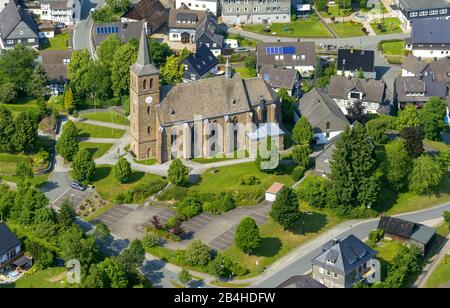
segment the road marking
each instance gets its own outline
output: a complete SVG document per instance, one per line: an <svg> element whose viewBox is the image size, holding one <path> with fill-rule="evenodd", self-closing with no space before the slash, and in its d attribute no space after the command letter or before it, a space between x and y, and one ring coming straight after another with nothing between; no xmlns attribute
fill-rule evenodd
<svg viewBox="0 0 450 308"><path fill-rule="evenodd" d="M69 191L72 189L70 188L69 188L65 191L63 192L65 193L63 193L56 199L52 202L52 205L55 203Z"/></svg>

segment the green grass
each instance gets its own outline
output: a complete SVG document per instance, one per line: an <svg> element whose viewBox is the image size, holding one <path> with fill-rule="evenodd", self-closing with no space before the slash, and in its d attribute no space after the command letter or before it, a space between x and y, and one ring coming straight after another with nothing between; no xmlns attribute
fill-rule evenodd
<svg viewBox="0 0 450 308"><path fill-rule="evenodd" d="M226 156L223 155L223 153L220 154L216 154L214 157L210 158L196 158L192 159L192 161L203 164L206 164L218 162L229 160L247 158L249 155L247 151L236 151ZM238 157L237 154L243 154L242 157Z"/></svg>
<svg viewBox="0 0 450 308"><path fill-rule="evenodd" d="M12 104L0 104L0 106L5 108L11 111L12 115L15 117L22 112L28 112L36 114L39 113L39 108L35 100L31 99L22 99L24 100L20 100L16 103Z"/></svg>
<svg viewBox="0 0 450 308"><path fill-rule="evenodd" d="M331 5L333 6L328 6L328 10L326 11L320 11L320 14L325 18L337 17L348 16L352 14L354 10L350 9L338 9L340 8L336 5Z"/></svg>
<svg viewBox="0 0 450 308"><path fill-rule="evenodd" d="M331 23L329 24L332 29L333 27L333 29L338 36L342 38L346 37L365 36L366 34L362 31L363 25L360 23L349 21L350 22L346 22L342 23L343 22Z"/></svg>
<svg viewBox="0 0 450 308"><path fill-rule="evenodd" d="M32 185L36 187L42 187L48 180L49 174L41 174L43 175L38 175L32 177L31 184ZM17 183L18 179L13 175L9 175L7 176L1 176L1 179L7 181Z"/></svg>
<svg viewBox="0 0 450 308"><path fill-rule="evenodd" d="M96 172L92 182L96 190L102 198L106 200L113 201L115 196L120 193L128 190L134 186L141 183L145 183L153 179L160 178L160 176L152 174L137 171L133 171L127 183L121 183L115 179L112 170L113 166L109 165L100 165L96 167Z"/></svg>
<svg viewBox="0 0 450 308"><path fill-rule="evenodd" d="M68 46L68 32L64 32L64 33L57 35L53 38L49 38L43 45L45 45L41 48L44 50L67 50Z"/></svg>
<svg viewBox="0 0 450 308"><path fill-rule="evenodd" d="M116 205L111 202L108 202L107 204L98 209L93 213L84 219L85 220L88 222L92 221L116 206Z"/></svg>
<svg viewBox="0 0 450 308"><path fill-rule="evenodd" d="M215 168L215 173L212 174L209 169L204 173L200 181L192 186L191 189L196 191L207 192L230 191L247 191L251 192L260 189L266 190L269 187L275 182L279 182L287 185L291 185L295 182L289 174L275 175L277 174L269 174L261 172L255 162L249 162L230 166ZM241 177L251 175L256 176L262 182L258 185L254 185L250 186L246 185L240 185L239 181Z"/></svg>
<svg viewBox="0 0 450 308"><path fill-rule="evenodd" d="M31 163L33 159L29 156L17 154L0 153L0 175L12 175L15 173L16 165L20 162L24 162Z"/></svg>
<svg viewBox="0 0 450 308"><path fill-rule="evenodd" d="M393 41L388 41L381 43L381 50L384 54L397 55L403 55L405 46L404 40L395 40Z"/></svg>
<svg viewBox="0 0 450 308"><path fill-rule="evenodd" d="M425 287L428 288L437 288L443 286L449 282L450 280L450 255L448 254L443 258L442 258L439 264L435 269L430 277L426 283Z"/></svg>
<svg viewBox="0 0 450 308"><path fill-rule="evenodd" d="M210 283L210 284L223 288L244 288L250 286L250 283L230 283L218 280L216 280L211 282Z"/></svg>
<svg viewBox="0 0 450 308"><path fill-rule="evenodd" d="M157 163L157 162L156 158L148 158L150 159L145 159L141 160L133 159L134 162L139 164L146 165L153 165Z"/></svg>
<svg viewBox="0 0 450 308"><path fill-rule="evenodd" d="M76 127L80 130L79 131L78 137L102 138L118 138L122 137L125 132L124 130L116 129L105 127L93 125L85 123L76 123Z"/></svg>
<svg viewBox="0 0 450 308"><path fill-rule="evenodd" d="M395 17L391 18L386 18L383 20L376 20L370 24L373 30L374 30L377 35L389 34L396 33L401 33L403 32L401 28L401 23L399 19ZM383 26L384 24L385 31L380 30L377 26L380 22Z"/></svg>
<svg viewBox="0 0 450 308"><path fill-rule="evenodd" d="M237 68L233 68L234 72L240 74L241 78L245 79L250 78L257 77L256 70L252 70L246 67L235 67Z"/></svg>
<svg viewBox="0 0 450 308"><path fill-rule="evenodd" d="M102 122L118 124L123 125L128 125L129 123L128 119L124 116L118 113L113 111L108 111L110 112L96 112L83 114L79 117L89 120L97 121Z"/></svg>
<svg viewBox="0 0 450 308"><path fill-rule="evenodd" d="M280 36L293 37L316 38L325 38L332 37L331 33L328 30L322 22L316 17L312 17L307 19L294 21L289 23L275 23L270 26L270 32L264 32L265 25L257 24L259 25L243 25L244 30L245 30L262 34Z"/></svg>
<svg viewBox="0 0 450 308"><path fill-rule="evenodd" d="M96 143L84 142L80 142L78 145L80 150L83 149L87 149L94 159L96 159L101 157L114 145L110 143Z"/></svg>
<svg viewBox="0 0 450 308"><path fill-rule="evenodd" d="M424 144L425 144L431 147L437 151L440 152L450 152L450 146L443 142L434 141L427 139L425 139Z"/></svg>
<svg viewBox="0 0 450 308"><path fill-rule="evenodd" d="M387 275L388 267L392 262L396 254L399 250L402 245L400 242L384 240L377 244L377 246L373 248L378 252L377 257L377 258L380 262L381 266L381 280L383 281L386 279Z"/></svg>
<svg viewBox="0 0 450 308"><path fill-rule="evenodd" d="M11 285L5 287L22 288L64 288L66 284L65 277L61 280L55 282L51 282L50 279L57 279L55 277L68 270L63 267L55 267L43 270L38 270L31 274L26 273L24 276Z"/></svg>
<svg viewBox="0 0 450 308"><path fill-rule="evenodd" d="M256 47L256 46L258 42L259 41L251 39L242 37L242 36L235 34L227 34L227 39L236 39L241 47Z"/></svg>

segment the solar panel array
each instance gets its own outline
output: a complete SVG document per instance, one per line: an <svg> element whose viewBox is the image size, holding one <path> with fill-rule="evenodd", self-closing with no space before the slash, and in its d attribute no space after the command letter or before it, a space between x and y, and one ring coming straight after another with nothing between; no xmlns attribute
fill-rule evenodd
<svg viewBox="0 0 450 308"><path fill-rule="evenodd" d="M96 34L111 34L118 33L119 31L119 27L115 26L100 26L96 28Z"/></svg>
<svg viewBox="0 0 450 308"><path fill-rule="evenodd" d="M295 47L292 47L274 46L272 47L266 47L266 54L270 55L291 54L295 54L296 50Z"/></svg>

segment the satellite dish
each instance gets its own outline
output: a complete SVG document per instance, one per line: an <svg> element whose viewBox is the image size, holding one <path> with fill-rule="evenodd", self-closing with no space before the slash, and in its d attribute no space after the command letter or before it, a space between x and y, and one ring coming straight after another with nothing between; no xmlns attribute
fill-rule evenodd
<svg viewBox="0 0 450 308"><path fill-rule="evenodd" d="M146 104L151 104L153 102L153 98L150 96L145 99Z"/></svg>

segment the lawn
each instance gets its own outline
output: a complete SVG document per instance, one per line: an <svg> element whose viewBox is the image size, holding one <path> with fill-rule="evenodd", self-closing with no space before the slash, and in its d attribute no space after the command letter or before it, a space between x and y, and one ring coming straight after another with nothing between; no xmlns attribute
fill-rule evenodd
<svg viewBox="0 0 450 308"><path fill-rule="evenodd" d="M404 40L391 40L389 41L385 41L380 43L379 47L380 51L384 54L388 62L392 64L399 64L403 63L405 45Z"/></svg>
<svg viewBox="0 0 450 308"><path fill-rule="evenodd" d="M131 176L127 183L122 184L115 179L112 170L113 166L109 165L100 165L96 167L96 172L92 182L96 190L102 198L106 200L113 201L115 196L120 193L128 190L134 186L138 184L145 183L153 179L161 178L160 176L152 174L137 171L133 171Z"/></svg>
<svg viewBox="0 0 450 308"><path fill-rule="evenodd" d="M57 35L53 38L49 38L47 42L46 40L42 47L42 50L67 50L68 46L68 32L64 32L64 33Z"/></svg>
<svg viewBox="0 0 450 308"><path fill-rule="evenodd" d="M64 288L66 284L65 277L61 274L68 270L63 267L54 267L48 269L42 270L38 270L31 274L26 273L24 276L11 285L6 286L6 288L10 287L17 288Z"/></svg>
<svg viewBox="0 0 450 308"><path fill-rule="evenodd" d="M377 35L389 34L396 33L401 33L403 32L400 26L401 24L400 20L398 18L395 17L391 18L386 18L383 20L376 20L370 24L373 30L374 30ZM384 29L379 29L378 26L379 23L382 24L385 31L381 31Z"/></svg>
<svg viewBox="0 0 450 308"><path fill-rule="evenodd" d="M17 154L0 153L0 175L13 175L15 172L16 166L19 162L23 162L32 163L32 159L30 156Z"/></svg>
<svg viewBox="0 0 450 308"><path fill-rule="evenodd" d="M139 164L146 165L153 165L157 163L157 162L156 158L148 158L150 159L145 159L141 160L133 159L134 162Z"/></svg>
<svg viewBox="0 0 450 308"><path fill-rule="evenodd" d="M214 157L210 158L193 158L192 161L203 164L206 164L218 162L229 160L237 159L241 159L249 157L248 151L244 151L240 150L242 151L236 151L226 156L225 157L223 153L216 154Z"/></svg>
<svg viewBox="0 0 450 308"><path fill-rule="evenodd" d="M239 46L244 47L256 47L256 46L258 42L257 40L249 39L250 38L245 38L237 34L227 34L227 39L236 39L238 42Z"/></svg>
<svg viewBox="0 0 450 308"><path fill-rule="evenodd" d="M332 37L331 33L327 29L323 23L316 17L309 18L288 23L275 23L270 26L270 32L265 32L265 25L257 24L259 25L243 25L244 30L255 32L268 35L284 36L289 37L319 38L325 38Z"/></svg>
<svg viewBox="0 0 450 308"><path fill-rule="evenodd" d="M43 175L38 175L34 176L32 180L31 179L31 184L36 187L41 187L47 182L49 175L50 174L41 174ZM7 181L17 183L17 179L14 175L10 175L8 176L1 176L1 179Z"/></svg>
<svg viewBox="0 0 450 308"><path fill-rule="evenodd" d="M123 125L128 125L129 123L128 119L124 116L116 112L112 111L107 111L109 112L96 112L83 114L79 117L89 120L97 121L102 122L118 124Z"/></svg>
<svg viewBox="0 0 450 308"><path fill-rule="evenodd" d="M79 131L78 137L82 137L84 138L88 137L91 138L118 138L122 137L125 132L125 130L111 128L93 125L85 123L76 123L76 127L80 130Z"/></svg>
<svg viewBox="0 0 450 308"><path fill-rule="evenodd" d="M35 114L39 113L39 108L35 100L32 100L28 99L26 100L21 100L14 104L0 104L0 106L10 110L14 117L15 117L22 112L30 112Z"/></svg>
<svg viewBox="0 0 450 308"><path fill-rule="evenodd" d="M348 22L339 22L329 23L330 27L334 30L337 35L342 38L345 37L365 36L366 34L362 31L363 25L360 23L350 21Z"/></svg>
<svg viewBox="0 0 450 308"><path fill-rule="evenodd" d="M388 267L392 262L396 254L399 250L402 245L401 243L394 241L386 240L384 240L377 244L377 246L373 248L378 252L377 257L381 264L381 280L383 281L386 279L387 275Z"/></svg>
<svg viewBox="0 0 450 308"><path fill-rule="evenodd" d="M328 6L327 11L320 11L320 14L325 18L337 17L348 16L352 14L354 10L350 9L341 9L336 5L330 5L332 6Z"/></svg>
<svg viewBox="0 0 450 308"><path fill-rule="evenodd" d="M114 145L110 143L96 143L84 142L80 142L78 145L80 150L83 149L87 149L94 159L96 159L101 157Z"/></svg>
<svg viewBox="0 0 450 308"><path fill-rule="evenodd" d="M440 262L426 283L425 287L430 288L437 288L443 286L449 282L450 280L450 256L448 253Z"/></svg>
<svg viewBox="0 0 450 308"><path fill-rule="evenodd" d="M241 78L245 79L250 78L257 77L256 70L252 70L246 67L235 67L237 68L233 68L234 72L240 74Z"/></svg>

